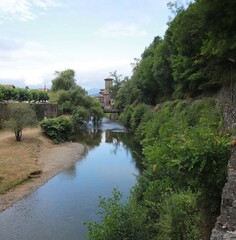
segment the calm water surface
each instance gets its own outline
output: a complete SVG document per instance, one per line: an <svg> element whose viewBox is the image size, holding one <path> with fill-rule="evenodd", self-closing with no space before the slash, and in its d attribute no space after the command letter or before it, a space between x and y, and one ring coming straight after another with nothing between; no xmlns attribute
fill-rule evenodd
<svg viewBox="0 0 236 240"><path fill-rule="evenodd" d="M0 240L78 240L83 239L87 232L84 222L94 220L100 220L96 214L98 210L99 195L106 197L111 196L112 191L116 186L121 191L126 199L129 194L129 191L136 182L135 175L139 174L138 165L134 158L130 148L132 145L132 136L125 132L124 128L120 125L105 118L100 129L90 129L88 133L84 133L77 137L77 141L88 144L88 150L84 157L80 160L70 169L60 174L53 178L47 183L11 207L0 214Z"/></svg>

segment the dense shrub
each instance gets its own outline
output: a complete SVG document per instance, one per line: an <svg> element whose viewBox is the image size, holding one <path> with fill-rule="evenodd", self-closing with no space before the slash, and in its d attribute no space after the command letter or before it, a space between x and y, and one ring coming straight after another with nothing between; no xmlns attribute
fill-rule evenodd
<svg viewBox="0 0 236 240"><path fill-rule="evenodd" d="M197 194L194 194L189 191L185 191L187 192L175 193L166 195L163 199L161 203L160 210L160 214L159 221L156 226L157 230L157 236L154 240L181 240L185 239L197 240L201 239L202 232L201 227L203 223L203 217L201 211L197 206L197 198L198 198Z"/></svg>
<svg viewBox="0 0 236 240"><path fill-rule="evenodd" d="M131 117L130 122L131 128L133 131L137 129L137 128L141 122L144 115L149 109L149 107L147 105L143 104L138 104L134 109L132 114Z"/></svg>
<svg viewBox="0 0 236 240"><path fill-rule="evenodd" d="M132 106L129 106L125 108L124 112L120 115L119 119L122 123L123 124L128 128L132 127L131 126L131 118L133 111L133 110Z"/></svg>
<svg viewBox="0 0 236 240"><path fill-rule="evenodd" d="M60 117L49 119L43 120L40 124L41 128L42 128L45 135L46 135L56 143L59 143L67 141L72 131L72 122L70 118L64 116L60 116Z"/></svg>
<svg viewBox="0 0 236 240"><path fill-rule="evenodd" d="M106 240L117 239L127 240L148 239L148 233L147 229L144 224L146 218L146 214L145 209L141 206L139 206L136 202L131 200L127 205L121 202L122 195L116 188L113 192L113 197L107 199L100 197L100 202L99 207L103 210L98 213L102 216L102 220L101 224L90 222L88 226L89 233L88 233L87 237L92 240Z"/></svg>
<svg viewBox="0 0 236 240"><path fill-rule="evenodd" d="M217 128L221 120L220 114L215 108L215 102L208 99L204 99L187 105L183 108L179 108L180 103L169 103L165 105L158 111L153 119L147 123L147 127L144 131L145 139L142 143L143 147L143 152L148 166L159 166L153 174L160 177L165 178L171 176L175 184L175 189L191 187L192 191L201 191L204 203L211 207L213 211L218 211L221 195L221 191L226 179L226 169L229 156L229 141L228 137L219 132Z"/></svg>
<svg viewBox="0 0 236 240"><path fill-rule="evenodd" d="M80 106L76 108L73 112L72 119L73 131L75 132L77 131L88 122L89 118L89 111L85 108Z"/></svg>
<svg viewBox="0 0 236 240"><path fill-rule="evenodd" d="M190 239L197 240L202 238L204 218L206 211L210 217L219 212L222 188L225 183L227 166L229 155L229 137L220 132L222 121L220 113L216 108L214 99L203 99L195 102L177 100L157 106L154 114L147 110L143 111L146 107L138 104L136 108L127 107L121 118L127 122L135 124L135 134L140 137L144 155L143 163L145 167L138 179L127 204L118 204L115 196L105 202L101 225L93 222L89 226L89 239L120 239L177 240ZM130 224L130 229L125 228ZM132 218L132 224L128 221Z"/></svg>

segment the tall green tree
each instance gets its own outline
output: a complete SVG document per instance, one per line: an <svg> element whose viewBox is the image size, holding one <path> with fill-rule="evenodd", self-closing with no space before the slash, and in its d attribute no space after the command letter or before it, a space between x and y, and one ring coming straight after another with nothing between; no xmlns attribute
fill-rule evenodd
<svg viewBox="0 0 236 240"><path fill-rule="evenodd" d="M236 54L236 16L235 12L236 8L236 1L226 0L222 1L218 0L213 0L209 1L205 0L197 0L197 2L200 6L203 14L204 25L206 32L206 37L204 40L202 50L204 55L210 55L227 59L228 58L235 58Z"/></svg>
<svg viewBox="0 0 236 240"><path fill-rule="evenodd" d="M76 86L75 73L75 71L71 69L67 69L67 70L61 72L57 71L55 72L56 78L52 80L52 85L51 90L54 91L63 90L67 90L71 89L71 88Z"/></svg>
<svg viewBox="0 0 236 240"><path fill-rule="evenodd" d="M113 79L113 83L111 87L110 85L110 92L112 99L115 99L117 96L118 92L121 87L123 81L121 79L122 75L120 73L119 75L116 69L114 72L110 72L110 75Z"/></svg>

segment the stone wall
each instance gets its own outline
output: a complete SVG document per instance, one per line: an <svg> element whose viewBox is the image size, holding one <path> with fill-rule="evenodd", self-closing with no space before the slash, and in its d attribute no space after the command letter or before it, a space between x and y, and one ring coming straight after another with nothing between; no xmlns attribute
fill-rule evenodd
<svg viewBox="0 0 236 240"><path fill-rule="evenodd" d="M57 104L45 103L35 103L37 104L32 104L32 105L36 112L38 120L42 120L46 118L50 118L57 117L59 113L58 112L58 106Z"/></svg>
<svg viewBox="0 0 236 240"><path fill-rule="evenodd" d="M6 120L7 116L7 104L5 103L0 103L0 130L3 126L1 125L3 125L3 121Z"/></svg>
<svg viewBox="0 0 236 240"><path fill-rule="evenodd" d="M232 143L231 156L228 166L228 177L227 182L225 185L222 193L221 210L220 216L218 217L216 222L215 227L212 231L211 240L236 240L236 145ZM232 89L225 87L219 92L218 97L218 105L222 110L224 121L224 126L225 130L232 132L232 139L236 137L235 135L236 123L236 107L235 98L232 98L232 93Z"/></svg>
<svg viewBox="0 0 236 240"><path fill-rule="evenodd" d="M46 119L44 118L49 118L56 117L59 115L58 110L58 106L57 104L53 104L46 102L42 102L44 103L31 103L31 105L34 109L36 113L38 119L41 120ZM2 120L3 121L7 119L7 104L9 103L0 103L0 129L1 127ZM15 104L17 104L16 102Z"/></svg>

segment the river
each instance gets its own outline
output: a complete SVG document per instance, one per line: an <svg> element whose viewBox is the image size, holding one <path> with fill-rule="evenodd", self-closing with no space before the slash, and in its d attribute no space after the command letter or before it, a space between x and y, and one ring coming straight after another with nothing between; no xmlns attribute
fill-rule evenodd
<svg viewBox="0 0 236 240"><path fill-rule="evenodd" d="M99 217L95 213L99 211L98 206L100 195L106 197L111 196L112 190L117 187L123 194L124 200L129 196L129 191L136 182L136 177L139 173L139 164L135 159L134 154L131 150L133 144L132 137L121 125L105 118L100 128L95 129L91 127L76 137L76 141L86 144L88 148L83 158L78 161L73 167L61 173L53 178L48 182L0 214L0 240L71 240L83 240L87 232L85 222L95 220L99 221Z"/></svg>

